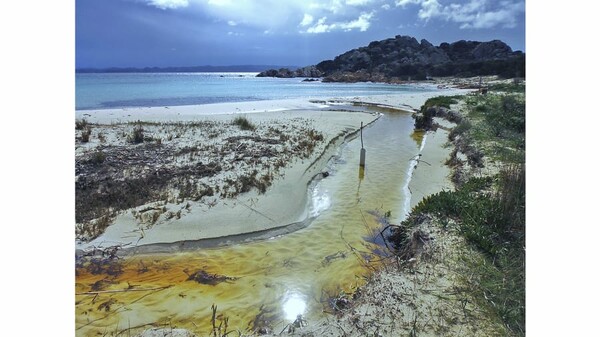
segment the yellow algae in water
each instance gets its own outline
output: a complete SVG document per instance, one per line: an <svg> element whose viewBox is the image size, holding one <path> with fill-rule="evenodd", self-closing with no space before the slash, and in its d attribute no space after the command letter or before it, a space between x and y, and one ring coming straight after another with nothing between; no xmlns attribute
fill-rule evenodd
<svg viewBox="0 0 600 337"><path fill-rule="evenodd" d="M424 136L426 132L423 130L414 130L411 135L411 138L416 142L418 147L420 148L422 144Z"/></svg>
<svg viewBox="0 0 600 337"><path fill-rule="evenodd" d="M85 268L78 269L76 292L80 293L92 291L93 285L106 279L106 285L97 296L77 295L77 323L78 335L87 336L108 329L118 332L137 327L159 326L165 324L185 328L202 335L208 334L212 326L210 305L214 304L218 306L221 319L228 318L229 327L245 331L253 331L263 326L280 327L295 320L299 314L308 319L317 319L330 298L344 292L349 293L364 282L364 276L369 272L364 267L361 252L369 253L369 245L362 238L378 225L375 219L368 215L362 221L359 209L349 213L343 210L324 216L310 227L280 238L242 245L173 254L143 255L127 258L114 262L120 264L122 273L117 275L94 275ZM201 270L207 274L225 277L222 282L203 284L191 275ZM101 292L116 289L127 290L122 292Z"/></svg>
<svg viewBox="0 0 600 337"><path fill-rule="evenodd" d="M320 184L329 201L325 210L306 228L284 236L267 240L188 252L138 255L114 260L119 266L89 268L89 262L77 268L76 285L76 336L117 335L133 335L151 327L170 327L185 328L201 336L211 334L213 323L217 326L227 319L228 329L244 332L268 328L278 332L300 315L309 322L314 321L330 310L330 299L349 293L366 282L365 278L376 265L379 257L371 253L376 246L364 240L380 228L377 217L371 214L374 209L384 213L389 210L394 214L404 198L401 186L406 176L406 168L418 148L408 135L412 132L412 119L410 115L395 114L386 116L364 132L365 142L369 147L369 170L359 171L358 182L356 176L360 142L349 142L340 155L340 162ZM212 304L218 307L213 320Z"/></svg>

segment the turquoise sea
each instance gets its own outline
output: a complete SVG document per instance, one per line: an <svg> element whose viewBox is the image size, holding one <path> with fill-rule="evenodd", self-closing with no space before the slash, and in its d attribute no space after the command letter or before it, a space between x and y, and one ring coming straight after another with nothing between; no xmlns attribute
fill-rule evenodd
<svg viewBox="0 0 600 337"><path fill-rule="evenodd" d="M419 84L344 83L303 82L301 77L288 79L256 77L256 73L211 73L76 73L76 110L133 107L190 105L214 103L297 98L303 97L318 98L346 97L411 92L428 92L437 90L434 86Z"/></svg>

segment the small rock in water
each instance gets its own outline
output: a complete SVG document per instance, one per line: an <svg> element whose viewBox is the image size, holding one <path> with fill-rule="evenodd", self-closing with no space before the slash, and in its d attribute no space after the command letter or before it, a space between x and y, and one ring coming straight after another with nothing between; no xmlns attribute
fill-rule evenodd
<svg viewBox="0 0 600 337"><path fill-rule="evenodd" d="M189 274L188 281L192 280L197 282L201 284L214 285L227 281L232 281L236 280L236 278L215 274L210 274L203 270L201 270L194 273Z"/></svg>

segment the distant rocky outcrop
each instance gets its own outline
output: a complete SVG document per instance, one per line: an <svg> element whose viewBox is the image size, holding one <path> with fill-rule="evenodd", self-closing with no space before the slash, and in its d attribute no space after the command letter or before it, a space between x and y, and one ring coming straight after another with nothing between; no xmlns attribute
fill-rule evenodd
<svg viewBox="0 0 600 337"><path fill-rule="evenodd" d="M192 72L259 72L267 69L278 68L282 66L268 65L241 65L215 66L206 65L204 66L188 66L166 67L145 67L141 68L129 67L95 68L77 68L75 73L158 73L181 72L185 73Z"/></svg>
<svg viewBox="0 0 600 337"><path fill-rule="evenodd" d="M274 77L283 78L304 77L308 78L321 77L323 76L323 72L316 68L318 67L314 66L309 66L301 68L295 70L291 70L287 68L281 68L277 70L273 69L268 70L262 72L257 75L257 77Z"/></svg>
<svg viewBox="0 0 600 337"><path fill-rule="evenodd" d="M336 57L332 60L323 61L314 66L305 67L292 71L287 69L269 70L258 75L276 77L323 77L323 82L360 82L364 81L383 82L400 82L408 80L424 80L430 77L443 77L447 76L464 77L496 75L507 78L520 77L525 77L525 54L519 51L514 51L502 41L496 40L487 42L469 41L462 40L451 43L443 43L436 47L425 39L418 41L413 37L405 36L397 36L393 38L372 42L367 46L351 50Z"/></svg>

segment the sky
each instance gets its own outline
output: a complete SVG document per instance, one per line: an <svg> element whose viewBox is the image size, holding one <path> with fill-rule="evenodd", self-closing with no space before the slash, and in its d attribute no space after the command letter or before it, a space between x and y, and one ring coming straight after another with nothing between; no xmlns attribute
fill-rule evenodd
<svg viewBox="0 0 600 337"><path fill-rule="evenodd" d="M435 45L462 40L487 41L498 39L504 41L514 50L525 51L525 0L517 0L305 0L75 0L75 54L76 68L196 66L255 65L307 66L329 59L354 48L365 46L370 42L405 35L427 40Z"/></svg>

